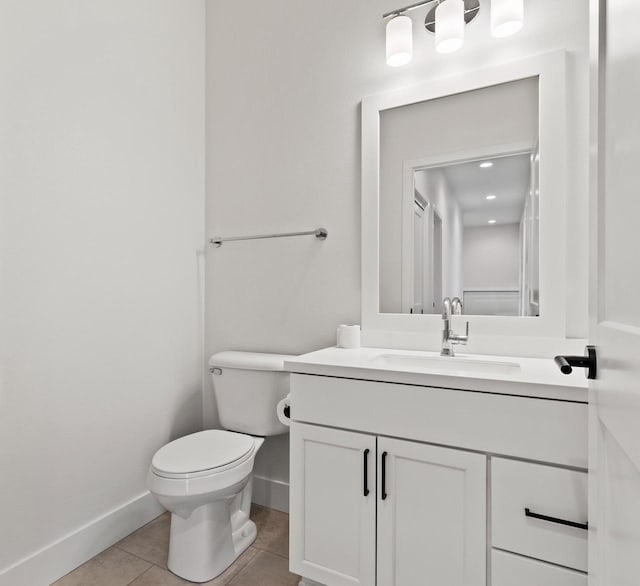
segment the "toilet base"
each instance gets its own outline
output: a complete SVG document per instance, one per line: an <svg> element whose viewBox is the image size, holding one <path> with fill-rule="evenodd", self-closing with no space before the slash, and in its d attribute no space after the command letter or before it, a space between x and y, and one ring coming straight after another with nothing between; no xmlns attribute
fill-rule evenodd
<svg viewBox="0 0 640 586"><path fill-rule="evenodd" d="M179 577L192 582L207 582L224 572L254 541L257 535L256 524L248 518L248 512L238 508L232 515L230 500L223 499L196 508L186 520L172 513L171 524L168 569Z"/></svg>

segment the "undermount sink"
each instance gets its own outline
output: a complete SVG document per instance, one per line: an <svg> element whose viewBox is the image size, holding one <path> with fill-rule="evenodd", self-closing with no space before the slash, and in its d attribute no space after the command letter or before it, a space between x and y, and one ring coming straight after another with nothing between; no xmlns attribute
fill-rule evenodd
<svg viewBox="0 0 640 586"><path fill-rule="evenodd" d="M373 358L371 362L383 367L402 368L427 372L432 372L458 374L474 374L503 375L516 374L520 372L520 364L513 362L490 361L464 357L419 356L404 354L382 354Z"/></svg>

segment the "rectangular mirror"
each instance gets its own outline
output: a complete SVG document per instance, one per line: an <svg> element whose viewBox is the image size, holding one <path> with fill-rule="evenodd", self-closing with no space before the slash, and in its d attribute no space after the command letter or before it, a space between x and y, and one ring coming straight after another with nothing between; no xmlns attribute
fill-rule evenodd
<svg viewBox="0 0 640 586"><path fill-rule="evenodd" d="M364 343L374 346L438 349L442 337L443 321L440 311L443 297L459 297L458 310L471 327L467 351L483 353L524 352L547 347L554 340L565 339L569 281L580 273L580 259L567 259L567 241L571 238L569 217L567 172L576 164L568 145L567 60L564 51L555 51L432 79L416 85L370 96L362 100L362 322Z"/></svg>
<svg viewBox="0 0 640 586"><path fill-rule="evenodd" d="M380 313L441 314L443 297L453 298L458 312L467 315L536 317L540 315L539 259L539 153L538 76L380 111L379 219L379 309Z"/></svg>

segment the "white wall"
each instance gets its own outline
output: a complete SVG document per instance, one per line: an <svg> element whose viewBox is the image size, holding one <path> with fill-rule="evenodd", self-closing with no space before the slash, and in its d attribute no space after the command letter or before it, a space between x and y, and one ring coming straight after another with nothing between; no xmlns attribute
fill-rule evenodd
<svg viewBox="0 0 640 586"><path fill-rule="evenodd" d="M567 235L569 258L580 259L587 245L587 146L588 114L587 3L582 0L566 0L560 9L557 0L526 0L526 27L517 35L500 41L489 37L489 10L483 9L476 22L467 28L466 45L456 54L440 55L433 49L433 37L423 32L418 14L415 19L415 59L407 68L387 68L384 57L384 23L380 15L399 6L396 0L324 0L318 3L295 0L232 3L209 0L207 18L207 233L236 234L296 229L326 225L330 236L324 244L308 239L229 244L217 250L209 249L207 263L206 354L225 348L279 351L299 353L333 344L338 323L360 321L360 100L364 96L557 48L569 49L575 69L570 76L571 105L569 203L572 214L572 233ZM578 336L586 334L587 261L579 278L569 284L568 335ZM259 474L281 480L289 478L285 440L268 441L255 466ZM216 425L215 407L210 383L205 394L206 423Z"/></svg>
<svg viewBox="0 0 640 586"><path fill-rule="evenodd" d="M146 496L146 474L152 453L169 440L201 427L201 299L204 190L204 3L200 0L94 0L0 0L0 395L0 584L35 586L46 584L136 525L155 512ZM43 548L38 557L3 573L9 567ZM120 516L108 514L133 500Z"/></svg>
<svg viewBox="0 0 640 586"><path fill-rule="evenodd" d="M520 265L520 224L515 223L491 226L469 226L464 228L463 261L463 269L465 290L482 290L519 289Z"/></svg>
<svg viewBox="0 0 640 586"><path fill-rule="evenodd" d="M463 290L462 257L463 249L463 234L462 213L458 202L448 182L442 169L434 168L415 173L414 181L416 190L428 201L432 204L442 220L442 273L443 297L458 297L462 300ZM381 279L380 288L380 306L381 312L397 312L401 310L400 296L401 290L400 284L388 278L386 273L394 271L395 266L385 265L385 273ZM384 222L384 226L393 230L391 223ZM436 299L436 308L441 306L441 299Z"/></svg>

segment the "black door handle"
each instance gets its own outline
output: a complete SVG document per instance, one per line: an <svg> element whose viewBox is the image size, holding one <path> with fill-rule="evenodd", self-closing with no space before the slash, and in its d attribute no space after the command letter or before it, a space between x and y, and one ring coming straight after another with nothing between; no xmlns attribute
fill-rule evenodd
<svg viewBox="0 0 640 586"><path fill-rule="evenodd" d="M365 497L369 495L370 492L368 488L368 457L370 450L365 448L363 456L364 470L363 475L364 473L363 486L363 494Z"/></svg>
<svg viewBox="0 0 640 586"><path fill-rule="evenodd" d="M595 346L586 346L584 356L555 356L554 360L563 374L570 374L574 367L578 367L587 369L587 379L596 379L597 373L597 365L596 350Z"/></svg>
<svg viewBox="0 0 640 586"><path fill-rule="evenodd" d="M382 453L381 460L381 500L386 500L387 496L386 487L386 461L387 453L386 451Z"/></svg>
<svg viewBox="0 0 640 586"><path fill-rule="evenodd" d="M525 508L525 516L528 517L553 523L586 530L588 530L588 523L581 523L544 515L533 512L528 508Z"/></svg>

